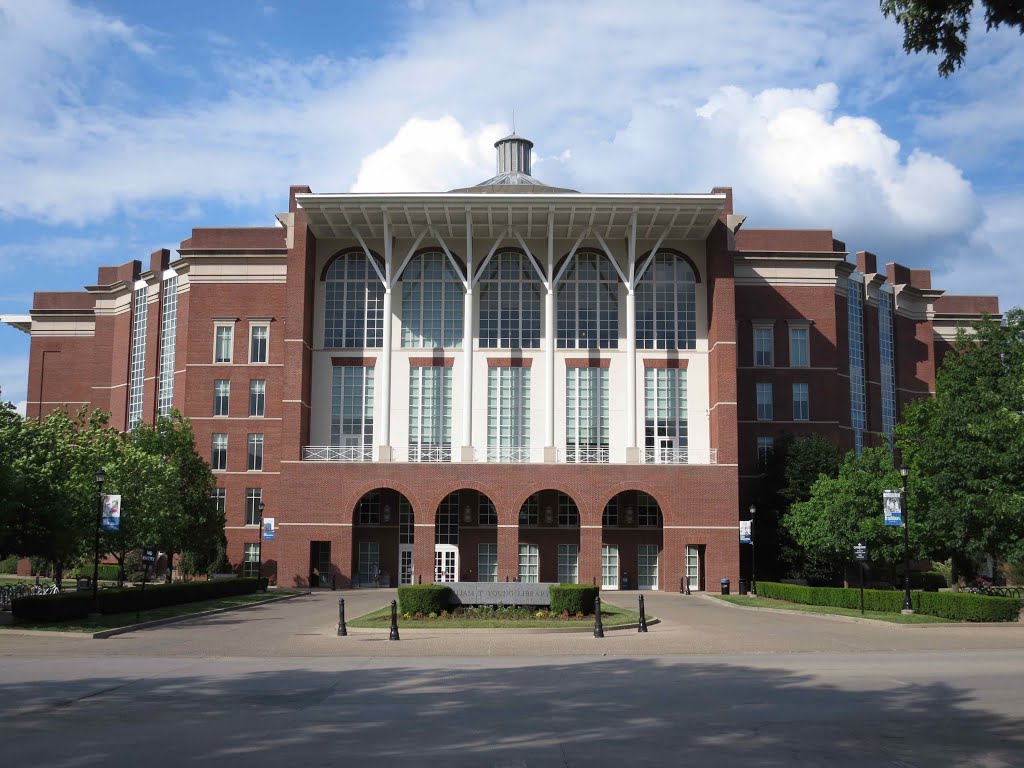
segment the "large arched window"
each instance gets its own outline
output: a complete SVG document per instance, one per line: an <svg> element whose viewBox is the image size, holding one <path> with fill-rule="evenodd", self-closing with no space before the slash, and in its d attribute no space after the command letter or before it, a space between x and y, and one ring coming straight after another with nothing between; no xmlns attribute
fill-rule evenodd
<svg viewBox="0 0 1024 768"><path fill-rule="evenodd" d="M658 253L636 288L636 347L642 349L694 349L696 345L696 276L688 260L680 254L667 251Z"/></svg>
<svg viewBox="0 0 1024 768"><path fill-rule="evenodd" d="M481 348L539 348L541 335L539 284L529 257L517 250L508 250L494 255L480 281L480 318L479 343Z"/></svg>
<svg viewBox="0 0 1024 768"><path fill-rule="evenodd" d="M372 266L368 264L366 255L360 250L340 253L328 266L324 274L326 285L324 317L324 348L348 348L381 347L383 339L383 309L384 287Z"/></svg>
<svg viewBox="0 0 1024 768"><path fill-rule="evenodd" d="M580 250L576 254L572 263L558 288L557 331L557 347L562 348L593 348L616 349L618 341L618 291L619 281L615 270L604 255L596 251Z"/></svg>
<svg viewBox="0 0 1024 768"><path fill-rule="evenodd" d="M456 275L445 254L440 251L427 251L420 254L410 262L402 275L402 347L461 347L463 330L464 290L461 279Z"/></svg>

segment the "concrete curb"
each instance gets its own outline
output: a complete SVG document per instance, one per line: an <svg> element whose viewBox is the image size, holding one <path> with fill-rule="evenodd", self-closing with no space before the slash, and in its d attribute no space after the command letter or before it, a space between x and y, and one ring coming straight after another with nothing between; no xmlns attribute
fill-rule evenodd
<svg viewBox="0 0 1024 768"><path fill-rule="evenodd" d="M1024 623L1019 622L961 622L949 620L943 622L906 624L865 617L834 614L778 608L771 608L756 606L746 606L720 599L714 595L701 594L701 598L712 601L716 604L747 611L767 612L777 614L808 616L849 623L867 623L900 629L908 629L961 628L1020 628L1024 627Z"/></svg>
<svg viewBox="0 0 1024 768"><path fill-rule="evenodd" d="M304 596L310 594L306 592L290 595L276 596L260 602L245 605L231 606L195 613L138 623L84 635L93 639L104 639L138 630L170 624L200 618L231 611L248 609Z"/></svg>
<svg viewBox="0 0 1024 768"><path fill-rule="evenodd" d="M399 625L400 631L428 632L432 630L437 630L443 632L463 632L484 634L491 633L498 635L503 635L508 633L525 634L560 634L593 633L593 626L579 627L562 627L540 628L529 627L511 628L448 628L435 626L425 627L417 627L409 625ZM390 624L379 629L375 628L355 627L347 626L347 631L351 634L358 634L363 635L376 634L384 630L389 630ZM603 627L605 632L614 632L639 628L639 623L613 625ZM660 619L652 617L647 619L648 627L662 623Z"/></svg>

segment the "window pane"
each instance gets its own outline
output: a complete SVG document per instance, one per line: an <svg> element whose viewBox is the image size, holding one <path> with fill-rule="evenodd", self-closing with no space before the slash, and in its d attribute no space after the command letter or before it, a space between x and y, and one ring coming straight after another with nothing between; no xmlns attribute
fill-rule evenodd
<svg viewBox="0 0 1024 768"><path fill-rule="evenodd" d="M232 350L233 326L227 325L218 325L215 329L216 338L215 347L215 362L231 362Z"/></svg>
<svg viewBox="0 0 1024 768"><path fill-rule="evenodd" d="M268 359L268 345L269 327L264 325L255 325L250 327L250 362L255 363L266 363Z"/></svg>
<svg viewBox="0 0 1024 768"><path fill-rule="evenodd" d="M637 349L694 349L696 345L696 284L694 272L686 261L675 254L659 252L639 282L636 292L636 321Z"/></svg>
<svg viewBox="0 0 1024 768"><path fill-rule="evenodd" d="M230 380L215 380L214 385L214 416L229 416L229 411L230 385Z"/></svg>
<svg viewBox="0 0 1024 768"><path fill-rule="evenodd" d="M261 471L263 467L263 458L264 438L264 434L250 434L248 437L248 470L253 471Z"/></svg>
<svg viewBox="0 0 1024 768"><path fill-rule="evenodd" d="M266 380L250 380L250 392L249 415L255 417L261 417L265 415Z"/></svg>
<svg viewBox="0 0 1024 768"><path fill-rule="evenodd" d="M481 348L540 348L540 319L541 313L538 277L527 256L517 251L505 251L494 255L480 280L479 317L479 344Z"/></svg>
<svg viewBox="0 0 1024 768"><path fill-rule="evenodd" d="M215 470L226 470L227 446L228 437L226 433L214 433L212 436L211 461L211 468Z"/></svg>
<svg viewBox="0 0 1024 768"><path fill-rule="evenodd" d="M604 253L580 248L558 286L556 323L557 329L557 347L562 348L594 348L615 349L618 345L618 298L619 278Z"/></svg>
<svg viewBox="0 0 1024 768"><path fill-rule="evenodd" d="M328 270L325 281L324 348L346 348L381 347L383 342L383 306L384 288L374 269L367 263L365 255L361 252L348 254L334 260Z"/></svg>

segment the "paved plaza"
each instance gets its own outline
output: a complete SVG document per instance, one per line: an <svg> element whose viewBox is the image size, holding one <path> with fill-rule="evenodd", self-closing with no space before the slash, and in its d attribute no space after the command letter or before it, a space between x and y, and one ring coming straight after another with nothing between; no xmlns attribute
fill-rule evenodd
<svg viewBox="0 0 1024 768"><path fill-rule="evenodd" d="M0 693L6 709L0 727L5 763L56 766L144 763L148 765L218 764L279 765L284 760L327 765L561 766L676 765L1024 766L1024 626L907 626L738 609L707 597L648 593L648 610L663 620L644 635L631 631L610 632L602 641L584 633L503 632L488 630L403 630L401 642L389 642L385 631L354 630L348 638L335 637L338 593L327 592L100 640L0 633ZM344 592L350 617L387 604L394 591ZM607 601L635 607L635 593L609 595Z"/></svg>

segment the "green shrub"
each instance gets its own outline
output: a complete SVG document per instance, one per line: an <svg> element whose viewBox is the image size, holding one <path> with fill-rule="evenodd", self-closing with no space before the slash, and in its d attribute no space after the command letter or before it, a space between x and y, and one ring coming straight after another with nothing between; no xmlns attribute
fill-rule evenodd
<svg viewBox="0 0 1024 768"><path fill-rule="evenodd" d="M418 612L426 615L432 613L438 613L449 608L451 588L446 585L438 584L423 584L419 585L406 585L398 587L399 612L413 614Z"/></svg>
<svg viewBox="0 0 1024 768"><path fill-rule="evenodd" d="M147 585L144 591L141 587L118 589L100 589L99 594L100 612L104 614L114 614L252 593L267 579L245 578L210 582L196 582ZM85 617L92 610L92 592L75 592L56 595L32 596L16 599L11 607L15 619L26 621L66 621Z"/></svg>
<svg viewBox="0 0 1024 768"><path fill-rule="evenodd" d="M962 621L1017 621L1022 601L1012 598L991 597L964 593L930 592L916 591L911 594L913 609L918 613ZM858 589L808 587L768 582L757 582L757 596L804 604L857 609L860 605L860 593ZM900 612L904 604L904 591L864 590L864 608L869 611Z"/></svg>
<svg viewBox="0 0 1024 768"><path fill-rule="evenodd" d="M0 561L0 574L17 574L17 569L18 557L13 555Z"/></svg>
<svg viewBox="0 0 1024 768"><path fill-rule="evenodd" d="M578 613L589 615L594 613L595 598L600 594L597 586L582 584L563 584L549 586L551 612L558 614L566 611L571 615Z"/></svg>

